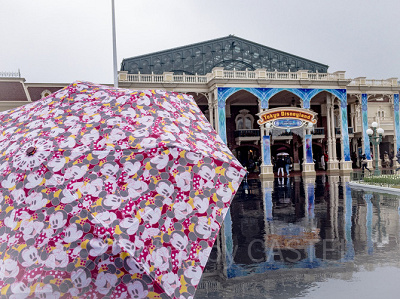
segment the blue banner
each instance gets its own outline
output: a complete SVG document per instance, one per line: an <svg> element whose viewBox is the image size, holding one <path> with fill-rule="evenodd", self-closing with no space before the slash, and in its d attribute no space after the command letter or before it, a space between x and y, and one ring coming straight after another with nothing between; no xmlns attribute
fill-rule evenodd
<svg viewBox="0 0 400 299"><path fill-rule="evenodd" d="M305 134L306 150L306 163L313 163L312 148L312 136L311 134L307 134L306 136Z"/></svg>
<svg viewBox="0 0 400 299"><path fill-rule="evenodd" d="M263 159L265 163L263 164L267 165L271 165L271 159L270 142L270 136L263 136L263 141L264 155Z"/></svg>

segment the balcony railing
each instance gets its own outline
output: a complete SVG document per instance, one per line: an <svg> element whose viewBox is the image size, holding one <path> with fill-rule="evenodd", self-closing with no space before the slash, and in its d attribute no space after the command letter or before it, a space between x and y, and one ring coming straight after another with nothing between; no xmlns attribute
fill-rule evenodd
<svg viewBox="0 0 400 299"><path fill-rule="evenodd" d="M324 127L318 127L314 128L314 129L312 134L315 135L325 135Z"/></svg>
<svg viewBox="0 0 400 299"><path fill-rule="evenodd" d="M16 72L0 72L0 78L21 78L21 76L20 71Z"/></svg>
<svg viewBox="0 0 400 299"><path fill-rule="evenodd" d="M335 129L335 133L336 135L340 135L341 133L341 129L340 127L336 127ZM348 134L354 134L354 128L352 127L348 127Z"/></svg>
<svg viewBox="0 0 400 299"><path fill-rule="evenodd" d="M349 85L350 86L363 86L390 87L399 86L399 81L398 83L397 78L384 79L378 80L374 79L356 78L357 79L352 79L352 80Z"/></svg>
<svg viewBox="0 0 400 299"><path fill-rule="evenodd" d="M124 82L164 83L191 83L204 84L214 79L223 79L260 80L301 80L324 81L332 81L345 80L344 72L326 73L310 73L306 70L302 70L295 72L280 72L276 71L270 72L265 69L258 69L254 71L248 70L243 71L233 70L225 70L222 68L214 68L211 73L204 75L191 75L181 74L179 75L171 73L155 74L129 74L125 71L119 72L119 81Z"/></svg>
<svg viewBox="0 0 400 299"><path fill-rule="evenodd" d="M175 74L171 72L166 72L162 74L130 74L126 71L119 71L119 81L137 83L141 82L146 83L182 83L205 84L214 79L229 79L252 80L297 80L320 81L339 81L348 80L348 86L366 86L389 87L399 87L398 78L391 78L384 80L378 80L362 78L348 79L345 78L345 72L340 71L332 73L311 73L306 70L300 70L296 72L288 72L268 71L264 69L237 71L239 70L227 70L217 67L212 70L212 72L205 75L199 75Z"/></svg>
<svg viewBox="0 0 400 299"><path fill-rule="evenodd" d="M378 125L388 125L386 124L392 125L394 121L394 118L392 117L381 117L375 116L373 117L368 117L368 123L370 124L375 121L376 123L377 121Z"/></svg>
<svg viewBox="0 0 400 299"><path fill-rule="evenodd" d="M174 74L169 76L165 76L165 74L142 74L126 74L126 76L119 74L119 81L131 82L154 83L191 83L204 84L208 82L208 76L206 75L203 76L199 75Z"/></svg>
<svg viewBox="0 0 400 299"><path fill-rule="evenodd" d="M242 137L256 137L260 136L260 130L258 129L247 129L245 130L235 130L234 134L235 138Z"/></svg>

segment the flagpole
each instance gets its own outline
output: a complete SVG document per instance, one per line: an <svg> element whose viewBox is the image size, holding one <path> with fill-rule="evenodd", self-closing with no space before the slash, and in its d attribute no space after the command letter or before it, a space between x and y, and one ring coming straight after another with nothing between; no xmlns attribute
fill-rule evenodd
<svg viewBox="0 0 400 299"><path fill-rule="evenodd" d="M118 79L117 60L116 43L116 39L115 20L115 15L114 0L111 0L112 4L112 26L113 44L113 60L114 78L114 87L118 88Z"/></svg>

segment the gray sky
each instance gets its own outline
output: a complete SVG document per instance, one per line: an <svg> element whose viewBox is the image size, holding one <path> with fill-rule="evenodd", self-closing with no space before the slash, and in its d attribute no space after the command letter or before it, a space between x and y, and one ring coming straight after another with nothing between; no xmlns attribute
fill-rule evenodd
<svg viewBox="0 0 400 299"><path fill-rule="evenodd" d="M371 79L384 79L400 76L400 0L394 0L241 0L163 0L115 0L116 12L117 49L118 70L123 58L135 56L226 36L230 34L305 58L329 65L329 72L346 71L346 77L351 78L362 76ZM0 71L20 71L27 82L68 83L77 80L85 80L97 83L113 83L111 15L111 0L0 0Z"/></svg>

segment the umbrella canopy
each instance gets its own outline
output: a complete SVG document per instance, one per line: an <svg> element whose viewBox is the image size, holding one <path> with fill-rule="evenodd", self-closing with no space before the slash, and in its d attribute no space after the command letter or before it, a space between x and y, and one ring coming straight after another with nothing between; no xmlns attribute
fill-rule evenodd
<svg viewBox="0 0 400 299"><path fill-rule="evenodd" d="M285 152L280 152L282 153L278 153L277 156L288 156L289 154Z"/></svg>
<svg viewBox="0 0 400 299"><path fill-rule="evenodd" d="M119 298L173 297L192 298L222 222L245 171L213 129L190 96L157 90L139 91L116 89L84 82L75 83L41 100L0 114L0 287L2 296L9 298Z"/></svg>

